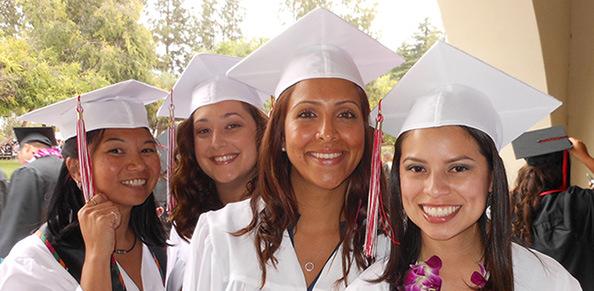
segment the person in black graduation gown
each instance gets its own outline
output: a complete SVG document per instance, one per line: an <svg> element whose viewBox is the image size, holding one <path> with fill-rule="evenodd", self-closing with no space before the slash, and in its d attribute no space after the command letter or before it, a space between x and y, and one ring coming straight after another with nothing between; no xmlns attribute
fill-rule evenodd
<svg viewBox="0 0 594 291"><path fill-rule="evenodd" d="M45 219L49 200L57 180L62 161L60 151L52 146L56 145L53 128L49 127L26 127L24 128L14 128L15 134L19 143L19 162L24 165L19 168L12 174L7 191L6 201L0 217L0 257L5 257L16 243L36 230Z"/></svg>
<svg viewBox="0 0 594 291"><path fill-rule="evenodd" d="M586 165L590 171L594 171L594 161L583 142L571 137L567 138L561 126L526 133L513 142L517 158L525 158L527 164L519 170L515 189L511 192L514 214L513 231L515 237L531 247L552 257L562 264L580 283L584 290L594 290L594 190L581 188L577 186L568 186L569 176L569 153Z"/></svg>

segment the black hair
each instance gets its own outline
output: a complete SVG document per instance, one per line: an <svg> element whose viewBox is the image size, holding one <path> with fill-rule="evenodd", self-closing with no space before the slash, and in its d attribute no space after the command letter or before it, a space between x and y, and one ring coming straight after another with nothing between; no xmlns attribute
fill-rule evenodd
<svg viewBox="0 0 594 291"><path fill-rule="evenodd" d="M507 180L503 162L492 139L486 134L476 129L464 126L458 126L466 131L476 143L482 155L486 158L492 178L492 190L486 202L491 206L491 221L488 220L484 212L478 221L481 239L485 247L483 255L485 267L491 273L484 290L513 291L513 273L511 251L511 219ZM393 164L389 181L391 197L390 202L391 221L400 244L392 246L390 257L384 273L378 280L385 280L391 284L393 290L403 285L403 281L410 265L415 263L418 259L421 251L421 229L410 220L406 220L406 214L403 208L400 185L400 161L402 153L402 144L409 132L405 132L396 140Z"/></svg>
<svg viewBox="0 0 594 291"><path fill-rule="evenodd" d="M77 214L84 204L83 194L72 177L71 177L66 164L66 159L71 158L78 159L76 136L67 140L63 145L62 152L64 159L54 191L49 203L47 224L54 240L49 242L58 245L63 243L80 246L84 245ZM156 213L156 206L153 192L149 196L142 204L132 207L129 224L135 235L144 243L149 246L155 246L162 247L166 246L166 234L163 226ZM86 136L89 146L100 142L104 129L100 129L87 132Z"/></svg>

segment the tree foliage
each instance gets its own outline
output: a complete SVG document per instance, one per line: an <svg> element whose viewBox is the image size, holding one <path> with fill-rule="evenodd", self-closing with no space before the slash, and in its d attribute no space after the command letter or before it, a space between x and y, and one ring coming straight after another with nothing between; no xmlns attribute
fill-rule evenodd
<svg viewBox="0 0 594 291"><path fill-rule="evenodd" d="M335 12L349 22L363 31L371 34L370 28L372 23L375 18L377 2L373 0L284 0L283 9L291 13L294 18L297 19L303 16L312 10L319 7L323 7Z"/></svg>
<svg viewBox="0 0 594 291"><path fill-rule="evenodd" d="M158 55L158 70L176 74L181 73L191 58L194 50L199 44L198 40L197 19L190 11L184 7L182 0L157 0L154 4L154 9L156 13L150 20L151 31L154 39L162 53Z"/></svg>

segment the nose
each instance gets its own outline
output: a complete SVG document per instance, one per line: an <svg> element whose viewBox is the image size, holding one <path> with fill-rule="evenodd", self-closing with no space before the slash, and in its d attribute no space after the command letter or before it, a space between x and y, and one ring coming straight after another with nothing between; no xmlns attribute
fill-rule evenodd
<svg viewBox="0 0 594 291"><path fill-rule="evenodd" d="M336 127L335 126L333 117L330 115L326 115L322 120L322 122L318 131L316 134L317 138L323 141L332 141L336 139L337 137Z"/></svg>
<svg viewBox="0 0 594 291"><path fill-rule="evenodd" d="M144 159L140 153L134 153L136 154L131 154L129 159L127 168L131 171L141 171L145 169L146 169L147 165Z"/></svg>
<svg viewBox="0 0 594 291"><path fill-rule="evenodd" d="M211 146L215 149L217 149L223 147L225 144L226 146L226 140L223 132L215 130L214 130L212 135Z"/></svg>
<svg viewBox="0 0 594 291"><path fill-rule="evenodd" d="M450 188L448 184L446 175L438 171L432 171L427 178L425 185L425 192L430 196L436 198L440 196L446 195L450 193Z"/></svg>

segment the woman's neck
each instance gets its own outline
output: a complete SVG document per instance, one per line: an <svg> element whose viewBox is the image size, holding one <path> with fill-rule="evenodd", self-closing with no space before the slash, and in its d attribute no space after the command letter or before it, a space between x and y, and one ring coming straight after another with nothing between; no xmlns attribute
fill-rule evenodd
<svg viewBox="0 0 594 291"><path fill-rule="evenodd" d="M131 211L132 207L126 207L119 205L119 210L121 218L120 225L115 229L116 249L128 249L135 239L135 235L130 227L129 221L130 223Z"/></svg>
<svg viewBox="0 0 594 291"><path fill-rule="evenodd" d="M246 198L247 185L253 176L252 174L249 174L228 183L221 183L215 182L215 186L220 200L224 205L231 203L240 201Z"/></svg>
<svg viewBox="0 0 594 291"><path fill-rule="evenodd" d="M440 272L441 277L448 281L452 279L460 279L466 282L470 282L470 277L473 271L479 270L478 264L483 263L484 245L481 239L478 224L476 222L473 226L452 238L447 240L435 240L422 233L422 240L421 251L419 259L423 261L427 260L432 256L436 255L441 259L443 266Z"/></svg>
<svg viewBox="0 0 594 291"><path fill-rule="evenodd" d="M293 190L297 201L298 210L300 215L299 222L300 229L306 228L313 231L319 230L320 231L332 229L333 230L338 230L344 204L345 196L347 189L348 181L344 181L341 185L333 189L323 189L309 183L306 183L302 180L297 181L292 177Z"/></svg>

